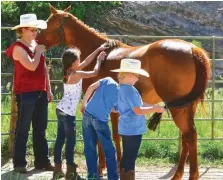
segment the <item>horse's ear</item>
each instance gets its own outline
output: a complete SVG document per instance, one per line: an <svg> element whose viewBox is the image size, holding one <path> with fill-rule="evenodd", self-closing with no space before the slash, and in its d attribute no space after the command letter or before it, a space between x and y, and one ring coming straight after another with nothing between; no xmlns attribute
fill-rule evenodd
<svg viewBox="0 0 223 180"><path fill-rule="evenodd" d="M69 12L71 8L71 4L70 6L63 10L65 12Z"/></svg>
<svg viewBox="0 0 223 180"><path fill-rule="evenodd" d="M58 13L57 12L57 10L49 3L51 13L54 14Z"/></svg>

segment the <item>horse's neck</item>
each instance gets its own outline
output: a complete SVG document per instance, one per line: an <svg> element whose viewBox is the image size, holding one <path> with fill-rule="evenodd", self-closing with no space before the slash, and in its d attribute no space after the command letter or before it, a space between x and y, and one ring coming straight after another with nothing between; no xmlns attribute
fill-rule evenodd
<svg viewBox="0 0 223 180"><path fill-rule="evenodd" d="M76 22L72 22L69 26L68 28L70 29L69 31L70 33L68 37L69 37L67 44L70 46L74 46L80 49L81 51L81 55L82 59L85 58L101 45L103 43L107 40L88 28L86 25L80 24Z"/></svg>

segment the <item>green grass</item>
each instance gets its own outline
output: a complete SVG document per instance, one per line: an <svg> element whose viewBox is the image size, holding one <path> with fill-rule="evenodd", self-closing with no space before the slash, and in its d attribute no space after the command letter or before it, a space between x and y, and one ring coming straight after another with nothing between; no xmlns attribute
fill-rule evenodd
<svg viewBox="0 0 223 180"><path fill-rule="evenodd" d="M141 165L147 164L148 165L165 165L178 162L179 155L178 148L178 140L144 140L142 143L137 161L138 164ZM198 140L198 153L199 163L205 165L218 165L218 166L223 164L223 145L222 140ZM147 133L142 138L179 138L179 132L173 121L170 121L162 121L157 130L154 132L148 130ZM212 121L200 120L202 121L195 121L197 131L198 135L198 138L212 138ZM212 102L205 102L206 112L202 112L200 107L197 108L196 118L211 118L211 114ZM55 140L57 131L57 122L49 122L47 130L47 140ZM214 137L217 138L223 137L223 121L214 121ZM223 102L216 102L214 105L214 118L223 118ZM10 123L10 116L2 116L1 125L1 132L8 132ZM8 156L7 149L8 151L8 136L2 136L1 140L2 140L1 148L2 152L2 157ZM55 111L57 103L50 103L48 108L49 114L49 119L53 119L56 120L56 115ZM1 110L3 112L10 112L10 98L6 98L2 103ZM75 154L83 155L83 142L79 140L76 144ZM81 121L77 121L77 139L82 139ZM215 99L223 99L223 92L221 89L215 92ZM28 143L28 155L33 156L31 138L30 136ZM51 157L53 155L53 151L54 143L49 143L50 153ZM79 120L83 119L81 114L78 110L76 118ZM163 117L165 118L169 116L165 113Z"/></svg>

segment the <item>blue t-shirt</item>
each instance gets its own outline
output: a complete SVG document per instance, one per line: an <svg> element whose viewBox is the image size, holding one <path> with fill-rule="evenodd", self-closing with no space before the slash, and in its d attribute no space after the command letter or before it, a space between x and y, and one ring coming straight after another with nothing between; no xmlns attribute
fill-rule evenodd
<svg viewBox="0 0 223 180"><path fill-rule="evenodd" d="M89 102L88 102L86 107L86 111L94 116L99 120L106 122L108 122L109 118L109 114L110 114L113 107L117 106L118 90L118 85L111 77L107 77L100 80L100 86L97 88Z"/></svg>
<svg viewBox="0 0 223 180"><path fill-rule="evenodd" d="M146 132L146 119L144 115L137 115L133 112L133 108L136 107L143 106L143 103L140 95L136 88L132 86L125 84L120 84L118 96L118 110L120 115L118 127L118 131L120 135L138 135L142 134Z"/></svg>

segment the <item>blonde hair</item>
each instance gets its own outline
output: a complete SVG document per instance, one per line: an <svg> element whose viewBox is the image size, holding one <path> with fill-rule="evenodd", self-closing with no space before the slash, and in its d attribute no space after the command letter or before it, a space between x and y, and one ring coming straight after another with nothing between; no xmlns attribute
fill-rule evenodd
<svg viewBox="0 0 223 180"><path fill-rule="evenodd" d="M24 28L20 28L16 29L16 34L18 38L21 38L23 33L22 30Z"/></svg>
<svg viewBox="0 0 223 180"><path fill-rule="evenodd" d="M129 74L131 73L128 72L119 72L118 75L118 81L121 82L122 82L125 77Z"/></svg>

